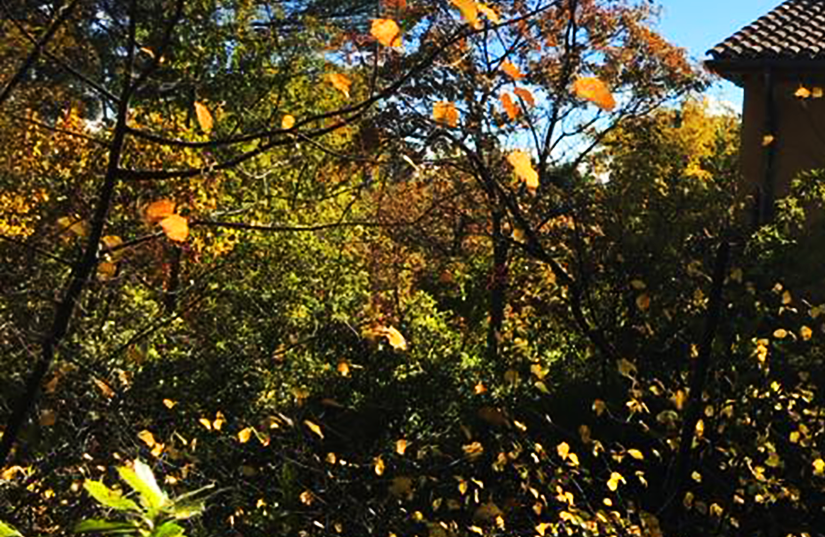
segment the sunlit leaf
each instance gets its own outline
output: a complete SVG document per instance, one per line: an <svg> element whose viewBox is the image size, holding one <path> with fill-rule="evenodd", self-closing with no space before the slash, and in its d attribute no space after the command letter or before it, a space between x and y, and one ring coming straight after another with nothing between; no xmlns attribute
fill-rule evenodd
<svg viewBox="0 0 825 537"><path fill-rule="evenodd" d="M207 107L203 103L196 101L194 104L198 123L200 126L202 131L206 133L210 133L213 128L213 118L211 113Z"/></svg>
<svg viewBox="0 0 825 537"><path fill-rule="evenodd" d="M350 375L351 370L350 366L348 362L342 359L338 364L336 369L340 375L346 377Z"/></svg>
<svg viewBox="0 0 825 537"><path fill-rule="evenodd" d="M247 443L250 439L253 433L253 428L247 427L238 432L238 439L240 443Z"/></svg>
<svg viewBox="0 0 825 537"><path fill-rule="evenodd" d="M807 341L811 339L813 334L813 330L809 327L803 325L800 329L800 337L805 341Z"/></svg>
<svg viewBox="0 0 825 537"><path fill-rule="evenodd" d="M144 218L148 224L155 224L174 214L175 214L176 203L168 199L162 199L153 202L146 206L144 213Z"/></svg>
<svg viewBox="0 0 825 537"><path fill-rule="evenodd" d="M118 468L118 472L121 478L129 484L140 496L141 503L145 506L151 508L158 508L167 503L168 499L160 488L150 467L139 459L135 459L132 467L123 466Z"/></svg>
<svg viewBox="0 0 825 537"><path fill-rule="evenodd" d="M167 398L163 399L162 403L166 408L171 409L177 404L177 402Z"/></svg>
<svg viewBox="0 0 825 537"><path fill-rule="evenodd" d="M138 433L138 438L143 442L151 449L156 443L153 433L147 430L143 430Z"/></svg>
<svg viewBox="0 0 825 537"><path fill-rule="evenodd" d="M612 472L608 481L607 486L610 490L615 492L620 484L625 484L626 482L625 478L621 474L617 472Z"/></svg>
<svg viewBox="0 0 825 537"><path fill-rule="evenodd" d="M207 418L201 418L197 421L202 425L209 430L213 429L212 428L212 421Z"/></svg>
<svg viewBox="0 0 825 537"><path fill-rule="evenodd" d="M557 448L557 453L562 460L566 460L570 452L570 445L565 442L561 442L563 443L558 444L556 450Z"/></svg>
<svg viewBox="0 0 825 537"><path fill-rule="evenodd" d="M83 485L85 490L99 503L107 507L120 511L132 511L139 512L140 510L137 504L128 498L124 498L120 492L108 488L102 482L90 480L86 480Z"/></svg>
<svg viewBox="0 0 825 537"><path fill-rule="evenodd" d="M625 358L617 359L617 368L619 372L622 376L629 377L633 377L637 374L637 369L635 365L631 362Z"/></svg>
<svg viewBox="0 0 825 537"><path fill-rule="evenodd" d="M457 127L459 120L459 113L454 103L445 101L439 101L434 104L433 109L433 120L437 123L449 126L453 128Z"/></svg>
<svg viewBox="0 0 825 537"><path fill-rule="evenodd" d="M505 60L501 65L502 71L515 80L520 80L525 77L520 71L517 66L508 60Z"/></svg>
<svg viewBox="0 0 825 537"><path fill-rule="evenodd" d="M520 109L518 105L513 101L509 93L503 93L500 97L500 99L509 119L512 121L518 117L520 113Z"/></svg>
<svg viewBox="0 0 825 537"><path fill-rule="evenodd" d="M226 422L224 414L220 411L218 411L214 420L212 423L212 428L217 431L221 430L222 426Z"/></svg>
<svg viewBox="0 0 825 537"><path fill-rule="evenodd" d="M373 463L373 467L374 471L377 476L383 476L385 469L385 464L383 459L380 455L374 459Z"/></svg>
<svg viewBox="0 0 825 537"><path fill-rule="evenodd" d="M497 12L492 8L480 2L476 2L476 7L479 12L485 15L488 20L496 24L500 23L501 20Z"/></svg>
<svg viewBox="0 0 825 537"><path fill-rule="evenodd" d="M578 97L592 102L605 111L611 111L615 106L615 99L606 85L602 80L596 77L584 77L577 79L574 83L573 88L574 92Z"/></svg>
<svg viewBox="0 0 825 537"><path fill-rule="evenodd" d="M400 439L396 441L395 448L397 454L403 456L405 453L407 449L409 444L407 440L403 439Z"/></svg>
<svg viewBox="0 0 825 537"><path fill-rule="evenodd" d="M770 145L774 142L775 138L772 134L767 134L763 136L762 141L762 147L766 147Z"/></svg>
<svg viewBox="0 0 825 537"><path fill-rule="evenodd" d="M822 458L818 458L813 461L814 475L821 476L825 473L825 462Z"/></svg>
<svg viewBox="0 0 825 537"><path fill-rule="evenodd" d="M322 439L324 438L323 432L320 426L313 422L309 420L304 420L303 424L304 423L310 431Z"/></svg>
<svg viewBox="0 0 825 537"><path fill-rule="evenodd" d="M391 19L373 19L370 34L380 43L385 46L399 48L402 46L401 31L397 23Z"/></svg>
<svg viewBox="0 0 825 537"><path fill-rule="evenodd" d="M643 293L636 298L636 305L641 311L645 311L650 308L651 300L649 294Z"/></svg>
<svg viewBox="0 0 825 537"><path fill-rule="evenodd" d="M637 460L644 460L644 456L642 452L640 450L636 449L630 449L628 450L627 451L628 455Z"/></svg>
<svg viewBox="0 0 825 537"><path fill-rule="evenodd" d="M798 98L805 99L809 98L811 95L811 91L805 87L800 85L798 89L795 91L794 96Z"/></svg>
<svg viewBox="0 0 825 537"><path fill-rule="evenodd" d="M287 114L283 116L281 124L281 129L288 130L293 128L296 122L296 120L294 116Z"/></svg>
<svg viewBox="0 0 825 537"><path fill-rule="evenodd" d="M107 383L97 378L93 378L92 380L95 385L101 392L106 398L112 398L116 395L114 391Z"/></svg>
<svg viewBox="0 0 825 537"><path fill-rule="evenodd" d="M781 328L778 329L776 329L773 333L773 337L777 339L783 339L787 337L789 332L785 329Z"/></svg>
<svg viewBox="0 0 825 537"><path fill-rule="evenodd" d="M312 504L314 500L314 496L312 492L308 490L303 491L299 496L300 501L305 505L310 505Z"/></svg>
<svg viewBox="0 0 825 537"><path fill-rule="evenodd" d="M480 29L484 26L479 18L479 12L475 0L451 0L451 3L460 10L462 16L466 22L476 30Z"/></svg>
<svg viewBox="0 0 825 537"><path fill-rule="evenodd" d="M185 242L189 234L188 219L177 214L173 214L161 220L160 224L166 236L171 240L177 242Z"/></svg>
<svg viewBox="0 0 825 537"><path fill-rule="evenodd" d="M529 190L534 191L539 187L539 179L538 174L533 168L530 156L526 153L519 150L515 150L510 153L507 158L509 163L512 165L518 178L524 181Z"/></svg>
<svg viewBox="0 0 825 537"><path fill-rule="evenodd" d="M812 98L817 99L822 98L823 96L823 88L818 86L816 86L811 89L811 94Z"/></svg>
<svg viewBox="0 0 825 537"><path fill-rule="evenodd" d="M4 523L5 522L0 521L0 537L22 537L22 535L15 529L9 525Z"/></svg>
<svg viewBox="0 0 825 537"><path fill-rule="evenodd" d="M350 88L352 84L351 80L345 75L340 73L331 73L327 75L328 79L332 86L343 94L346 98L350 98Z"/></svg>
<svg viewBox="0 0 825 537"><path fill-rule="evenodd" d="M386 338L390 346L397 350L407 350L407 343L404 337L396 328L390 326L388 327L380 327L376 330L377 334Z"/></svg>
<svg viewBox="0 0 825 537"><path fill-rule="evenodd" d="M383 8L389 10L397 10L399 11L407 9L407 0L382 0Z"/></svg>

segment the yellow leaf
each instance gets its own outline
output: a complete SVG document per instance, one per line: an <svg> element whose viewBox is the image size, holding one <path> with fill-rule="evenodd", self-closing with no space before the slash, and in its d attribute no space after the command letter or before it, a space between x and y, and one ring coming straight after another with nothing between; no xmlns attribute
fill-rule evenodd
<svg viewBox="0 0 825 537"><path fill-rule="evenodd" d="M515 80L521 80L524 76L520 71L516 65L506 59L501 65L501 69L510 77Z"/></svg>
<svg viewBox="0 0 825 537"><path fill-rule="evenodd" d="M530 106L535 106L535 100L532 94L529 90L522 88L516 88L512 91L527 104Z"/></svg>
<svg viewBox="0 0 825 537"><path fill-rule="evenodd" d="M310 505L312 504L314 500L314 496L312 492L308 490L306 490L300 494L299 498L302 503L306 505Z"/></svg>
<svg viewBox="0 0 825 537"><path fill-rule="evenodd" d="M222 427L225 422L225 417L223 413L219 411L216 413L216 417L212 424L213 429L217 431L221 430Z"/></svg>
<svg viewBox="0 0 825 537"><path fill-rule="evenodd" d="M463 451L468 457L473 458L480 456L484 451L483 447L481 443L476 441L466 445L462 446Z"/></svg>
<svg viewBox="0 0 825 537"><path fill-rule="evenodd" d="M772 134L767 134L763 136L762 141L762 147L766 147L770 145L774 142L775 138Z"/></svg>
<svg viewBox="0 0 825 537"><path fill-rule="evenodd" d="M377 476L382 476L385 470L385 464L381 456L379 456L374 459L374 471Z"/></svg>
<svg viewBox="0 0 825 537"><path fill-rule="evenodd" d="M600 108L606 111L611 111L615 106L615 99L603 81L596 77L584 77L576 80L573 86L574 93L580 98L591 101Z"/></svg>
<svg viewBox="0 0 825 537"><path fill-rule="evenodd" d="M296 122L295 117L289 114L283 115L281 126L282 129L287 130L292 129Z"/></svg>
<svg viewBox="0 0 825 537"><path fill-rule="evenodd" d="M238 432L238 439L240 443L245 443L249 441L252 435L253 431L252 427L247 427Z"/></svg>
<svg viewBox="0 0 825 537"><path fill-rule="evenodd" d="M407 440L403 439L400 439L396 441L396 447L395 447L397 455L404 455L408 446L409 445Z"/></svg>
<svg viewBox="0 0 825 537"><path fill-rule="evenodd" d="M144 209L144 217L147 223L152 224L157 223L174 214L175 214L176 203L167 199L161 199L151 203Z"/></svg>
<svg viewBox="0 0 825 537"><path fill-rule="evenodd" d="M206 418L201 418L197 421L210 431L212 428L212 421Z"/></svg>
<svg viewBox="0 0 825 537"><path fill-rule="evenodd" d="M773 337L777 339L784 339L788 334L787 330L783 329L784 328L779 328L773 332Z"/></svg>
<svg viewBox="0 0 825 537"><path fill-rule="evenodd" d="M604 412L606 409L606 405L604 401L600 399L596 399L593 403L592 407L597 416L601 416Z"/></svg>
<svg viewBox="0 0 825 537"><path fill-rule="evenodd" d="M811 92L805 87L800 85L798 89L795 91L794 96L798 98L805 99L809 98L811 96Z"/></svg>
<svg viewBox="0 0 825 537"><path fill-rule="evenodd" d="M559 456L562 460L566 460L569 454L570 450L570 446L565 442L563 442L557 445L557 452Z"/></svg>
<svg viewBox="0 0 825 537"><path fill-rule="evenodd" d="M328 75L328 79L332 86L343 94L346 98L350 98L350 88L352 84L351 80L347 76L343 74L337 73L331 73Z"/></svg>
<svg viewBox="0 0 825 537"><path fill-rule="evenodd" d="M407 350L407 342L401 333L396 328L389 326L391 327L379 327L377 330L378 335L386 337L390 346L397 350Z"/></svg>
<svg viewBox="0 0 825 537"><path fill-rule="evenodd" d="M200 102L194 102L197 120L202 130L206 133L211 132L213 127L213 119L212 115L209 110L205 105Z"/></svg>
<svg viewBox="0 0 825 537"><path fill-rule="evenodd" d="M67 217L62 217L57 219L57 225L61 234L65 239L69 235L73 235L77 237L85 237L87 234L86 224L82 221Z"/></svg>
<svg viewBox="0 0 825 537"><path fill-rule="evenodd" d="M313 422L309 420L304 420L303 424L304 423L310 431L322 439L324 438L323 432L320 426Z"/></svg>
<svg viewBox="0 0 825 537"><path fill-rule="evenodd" d="M574 453L570 452L568 456L568 460L569 464L573 466L577 466L579 465L579 461L578 456Z"/></svg>
<svg viewBox="0 0 825 537"><path fill-rule="evenodd" d="M478 30L482 28L482 24L479 18L478 6L474 0L451 0L451 3L459 9L463 18L475 29Z"/></svg>
<svg viewBox="0 0 825 537"><path fill-rule="evenodd" d="M371 27L371 35L380 43L385 46L399 48L402 46L401 31L398 25L394 20L388 19L373 19Z"/></svg>
<svg viewBox="0 0 825 537"><path fill-rule="evenodd" d="M156 441L152 433L148 430L144 430L139 432L137 436L143 442L150 448L156 445Z"/></svg>
<svg viewBox="0 0 825 537"><path fill-rule="evenodd" d="M110 251L115 248L123 244L123 240L118 236L110 235L102 237L101 241L104 251ZM120 251L113 253L112 258L116 259L121 256L118 255Z"/></svg>
<svg viewBox="0 0 825 537"><path fill-rule="evenodd" d="M610 477L607 483L608 488L612 491L616 491L620 483L622 484L627 483L625 479L620 473L616 472L612 472Z"/></svg>
<svg viewBox="0 0 825 537"><path fill-rule="evenodd" d="M168 399L163 399L162 403L163 403L166 408L171 409L177 404L177 402L167 398Z"/></svg>
<svg viewBox="0 0 825 537"><path fill-rule="evenodd" d="M100 280L103 281L109 280L115 276L117 272L117 264L112 262L107 261L103 261L98 264L97 271L97 275Z"/></svg>
<svg viewBox="0 0 825 537"><path fill-rule="evenodd" d="M539 180L538 173L533 169L530 156L526 153L516 149L507 156L508 161L513 167L518 178L524 181L529 190L534 191L539 187Z"/></svg>
<svg viewBox="0 0 825 537"><path fill-rule="evenodd" d="M177 242L185 242L189 233L188 222L187 218L181 216L176 214L172 214L161 221L160 224L166 236L171 240Z"/></svg>
<svg viewBox="0 0 825 537"><path fill-rule="evenodd" d="M813 332L811 328L803 325L800 329L800 336L804 341L808 341L812 338Z"/></svg>
<svg viewBox="0 0 825 537"><path fill-rule="evenodd" d="M825 473L825 461L821 458L817 458L813 463L814 471L814 475L820 476Z"/></svg>
<svg viewBox="0 0 825 537"><path fill-rule="evenodd" d="M627 451L628 455L637 460L644 460L644 456L642 452L640 450L636 449L630 449L628 450Z"/></svg>
<svg viewBox="0 0 825 537"><path fill-rule="evenodd" d="M433 109L433 120L438 123L446 125L453 128L457 127L459 119L458 111L453 102L439 101L434 104Z"/></svg>
<svg viewBox="0 0 825 537"><path fill-rule="evenodd" d="M150 452L154 457L159 457L162 453L165 447L165 445L161 443L156 443L152 448Z"/></svg>
<svg viewBox="0 0 825 537"><path fill-rule="evenodd" d="M509 93L505 93L500 96L500 99L508 116L511 121L515 120L519 116L520 110L518 105L514 103Z"/></svg>
<svg viewBox="0 0 825 537"><path fill-rule="evenodd" d="M823 96L823 88L817 86L812 88L811 92L811 96L816 99L824 97Z"/></svg>
<svg viewBox="0 0 825 537"><path fill-rule="evenodd" d="M501 20L497 12L485 4L476 2L476 7L479 12L485 15L488 20L496 24L500 23Z"/></svg>

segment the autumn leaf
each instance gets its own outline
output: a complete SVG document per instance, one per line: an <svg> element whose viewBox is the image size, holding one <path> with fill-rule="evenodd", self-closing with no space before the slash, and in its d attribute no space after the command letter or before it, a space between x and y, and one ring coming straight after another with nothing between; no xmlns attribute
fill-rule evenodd
<svg viewBox="0 0 825 537"><path fill-rule="evenodd" d="M176 203L167 199L162 199L153 202L146 206L144 213L144 218L148 224L154 224L159 222L175 213Z"/></svg>
<svg viewBox="0 0 825 537"><path fill-rule="evenodd" d="M142 430L137 435L140 440L150 448L154 447L157 443L151 431L147 430Z"/></svg>
<svg viewBox="0 0 825 537"><path fill-rule="evenodd" d="M446 125L453 128L457 127L459 119L458 111L453 102L439 101L434 104L433 109L433 119L438 123Z"/></svg>
<svg viewBox="0 0 825 537"><path fill-rule="evenodd" d="M795 92L794 94L797 98L806 99L810 97L812 92L805 87L801 85Z"/></svg>
<svg viewBox="0 0 825 537"><path fill-rule="evenodd" d="M176 214L172 214L161 221L160 224L166 236L171 240L177 242L185 242L189 233L187 218L181 216Z"/></svg>
<svg viewBox="0 0 825 537"><path fill-rule="evenodd" d="M337 370L340 375L345 377L350 375L351 370L350 366L348 362L344 360L343 360L339 362L337 366Z"/></svg>
<svg viewBox="0 0 825 537"><path fill-rule="evenodd" d="M452 4L460 10L462 16L468 24L470 24L474 29L478 30L482 28L482 24L479 18L479 11L475 1L473 0L451 0Z"/></svg>
<svg viewBox="0 0 825 537"><path fill-rule="evenodd" d="M531 160L529 155L524 152L516 149L507 156L508 161L513 167L518 178L524 181L529 190L534 191L539 187L539 180L538 173L533 169Z"/></svg>
<svg viewBox="0 0 825 537"><path fill-rule="evenodd" d="M811 93L812 98L817 99L822 98L825 93L822 87L817 86L812 88Z"/></svg>
<svg viewBox="0 0 825 537"><path fill-rule="evenodd" d="M351 80L345 75L340 73L328 73L328 79L332 86L343 94L346 98L350 98L350 88L352 84Z"/></svg>
<svg viewBox="0 0 825 537"><path fill-rule="evenodd" d="M55 411L50 409L46 409L41 412L39 418L39 424L43 427L49 427L55 425L57 416Z"/></svg>
<svg viewBox="0 0 825 537"><path fill-rule="evenodd" d="M510 77L515 80L520 80L525 77L520 71L517 66L508 60L505 60L501 65L501 69Z"/></svg>
<svg viewBox="0 0 825 537"><path fill-rule="evenodd" d="M240 443L247 443L250 439L253 433L253 429L251 427L247 427L238 432L238 439Z"/></svg>
<svg viewBox="0 0 825 537"><path fill-rule="evenodd" d="M622 484L627 483L625 479L620 473L616 472L612 472L608 481L607 485L610 490L614 492L617 490L620 483Z"/></svg>
<svg viewBox="0 0 825 537"><path fill-rule="evenodd" d="M397 23L391 19L373 19L370 33L376 40L384 46L398 48L402 47L401 31Z"/></svg>
<svg viewBox="0 0 825 537"><path fill-rule="evenodd" d="M529 90L522 88L514 88L514 93L526 103L530 106L535 106L535 100L532 94Z"/></svg>
<svg viewBox="0 0 825 537"><path fill-rule="evenodd" d="M570 445L565 442L561 442L557 447L557 453L562 460L566 460L570 452Z"/></svg>
<svg viewBox="0 0 825 537"><path fill-rule="evenodd" d="M320 426L313 422L309 420L304 420L304 423L310 431L322 439L324 438L323 432Z"/></svg>
<svg viewBox="0 0 825 537"><path fill-rule="evenodd" d="M177 402L167 398L164 398L162 402L164 406L168 409L172 409L173 407L177 405Z"/></svg>
<svg viewBox="0 0 825 537"><path fill-rule="evenodd" d="M514 103L509 93L505 93L500 96L500 99L508 116L511 121L516 119L520 112L518 105Z"/></svg>
<svg viewBox="0 0 825 537"><path fill-rule="evenodd" d="M292 129L296 121L294 116L287 114L282 117L281 127L283 130L287 130Z"/></svg>
<svg viewBox="0 0 825 537"><path fill-rule="evenodd" d="M770 145L774 142L775 138L773 135L767 134L763 136L762 141L762 147L766 147Z"/></svg>
<svg viewBox="0 0 825 537"><path fill-rule="evenodd" d="M403 439L400 439L396 441L396 453L399 455L403 456L405 453L407 449L409 444L407 440Z"/></svg>
<svg viewBox="0 0 825 537"><path fill-rule="evenodd" d="M485 15L488 20L496 24L500 23L501 19L496 11L485 4L476 2L476 7L479 12Z"/></svg>
<svg viewBox="0 0 825 537"><path fill-rule="evenodd" d="M385 464L382 457L379 456L374 459L374 466L373 464L374 471L377 476L383 476L385 469Z"/></svg>
<svg viewBox="0 0 825 537"><path fill-rule="evenodd" d="M396 10L401 11L407 9L407 4L406 0L382 0L383 7L387 10Z"/></svg>
<svg viewBox="0 0 825 537"><path fill-rule="evenodd" d="M376 335L385 337L390 345L392 347L397 350L407 350L407 343L403 335L395 328L390 326L391 327L378 327L376 330Z"/></svg>
<svg viewBox="0 0 825 537"><path fill-rule="evenodd" d="M225 422L226 422L224 414L222 412L218 411L216 414L215 420L212 422L212 426L214 430L219 431L222 427Z"/></svg>
<svg viewBox="0 0 825 537"><path fill-rule="evenodd" d="M108 384L101 380L96 378L92 379L96 386L101 392L105 397L110 399L114 397L116 394Z"/></svg>
<svg viewBox="0 0 825 537"><path fill-rule="evenodd" d="M642 452L640 450L636 449L630 449L626 452L634 459L639 460L644 460L644 456Z"/></svg>
<svg viewBox="0 0 825 537"><path fill-rule="evenodd" d="M645 293L638 296L636 300L636 304L640 311L645 311L650 308L651 300L648 294Z"/></svg>
<svg viewBox="0 0 825 537"><path fill-rule="evenodd" d="M807 341L811 339L813 335L813 332L811 328L807 326L802 326L800 329L800 337L805 341Z"/></svg>
<svg viewBox="0 0 825 537"><path fill-rule="evenodd" d="M574 83L573 88L574 92L578 97L592 102L605 111L611 111L615 106L615 100L610 91L602 80L596 77L584 77L577 79Z"/></svg>
<svg viewBox="0 0 825 537"><path fill-rule="evenodd" d="M194 103L197 120L203 132L208 133L212 131L213 127L213 119L212 115L207 107L202 103L197 101Z"/></svg>

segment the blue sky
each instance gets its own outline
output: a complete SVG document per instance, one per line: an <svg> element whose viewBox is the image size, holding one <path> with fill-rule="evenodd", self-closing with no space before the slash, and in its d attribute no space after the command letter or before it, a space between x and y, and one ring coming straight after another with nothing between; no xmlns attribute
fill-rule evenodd
<svg viewBox="0 0 825 537"><path fill-rule="evenodd" d="M686 48L693 59L701 60L706 58L705 52L716 44L780 4L783 0L657 0L662 10L658 29L671 43ZM712 96L732 103L737 111L741 109L742 92L735 85L725 82L715 83L710 92Z"/></svg>

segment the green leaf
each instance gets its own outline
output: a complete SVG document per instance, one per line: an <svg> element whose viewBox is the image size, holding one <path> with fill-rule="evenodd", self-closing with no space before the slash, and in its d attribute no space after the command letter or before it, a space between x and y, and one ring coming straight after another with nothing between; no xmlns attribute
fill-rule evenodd
<svg viewBox="0 0 825 537"><path fill-rule="evenodd" d="M122 497L121 492L110 489L101 482L87 479L84 483L84 488L96 501L105 506L120 511L133 511L140 512L141 510L137 504L130 499Z"/></svg>
<svg viewBox="0 0 825 537"><path fill-rule="evenodd" d="M152 532L151 537L182 537L184 534L184 528L175 523L171 521L168 521L160 526L154 531Z"/></svg>
<svg viewBox="0 0 825 537"><path fill-rule="evenodd" d="M138 531L138 528L135 524L123 522L112 522L100 519L90 519L79 522L73 530L76 533L86 533L91 532L105 534L134 533Z"/></svg>
<svg viewBox="0 0 825 537"><path fill-rule="evenodd" d="M141 497L141 503L146 507L150 509L158 509L168 502L168 499L159 486L149 466L136 458L134 465L134 469L127 467L119 467L118 471L122 479L128 483Z"/></svg>
<svg viewBox="0 0 825 537"><path fill-rule="evenodd" d="M0 537L22 537L22 535L15 529L9 525L4 523L5 522L0 521Z"/></svg>

